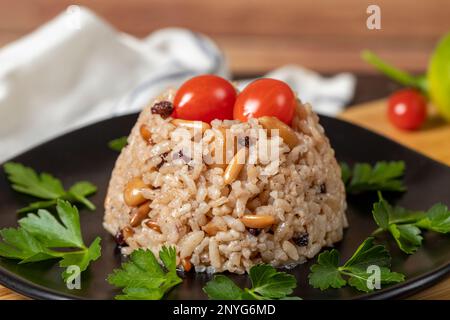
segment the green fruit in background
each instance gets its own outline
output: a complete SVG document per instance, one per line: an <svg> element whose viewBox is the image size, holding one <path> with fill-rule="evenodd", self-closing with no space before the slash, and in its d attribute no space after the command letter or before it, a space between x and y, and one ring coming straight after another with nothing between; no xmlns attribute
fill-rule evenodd
<svg viewBox="0 0 450 320"><path fill-rule="evenodd" d="M431 101L443 117L450 121L450 33L447 33L438 44L431 58L427 75L427 81L428 93Z"/></svg>
<svg viewBox="0 0 450 320"><path fill-rule="evenodd" d="M362 51L362 58L367 62L372 65L378 70L390 78L406 87L414 88L422 92L431 102L445 119L450 122L450 33L447 33L440 41L437 45L430 59L427 74L425 75L414 76L407 72L399 69L392 65L386 62L370 51L366 50Z"/></svg>

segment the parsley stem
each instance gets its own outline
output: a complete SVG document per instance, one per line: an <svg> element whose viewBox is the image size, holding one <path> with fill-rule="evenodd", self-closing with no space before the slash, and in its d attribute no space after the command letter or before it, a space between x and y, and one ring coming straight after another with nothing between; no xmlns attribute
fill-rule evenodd
<svg viewBox="0 0 450 320"><path fill-rule="evenodd" d="M51 252L52 256L57 257L63 257L67 255L68 254L84 254L88 249L87 247L83 246L84 247L80 247L81 250L67 251L64 252L51 250Z"/></svg>
<svg viewBox="0 0 450 320"><path fill-rule="evenodd" d="M252 296L257 300L261 300L261 297L257 294L255 293L253 289L251 289L245 288L245 290L248 294Z"/></svg>
<svg viewBox="0 0 450 320"><path fill-rule="evenodd" d="M353 273L349 271L345 271L348 269L342 268L341 267L337 269L339 270L341 274L345 275L359 279L366 280L365 278L357 274Z"/></svg>
<svg viewBox="0 0 450 320"><path fill-rule="evenodd" d="M378 228L374 231L373 231L371 235L374 236L375 236L384 232L385 231L381 228Z"/></svg>
<svg viewBox="0 0 450 320"><path fill-rule="evenodd" d="M372 52L367 50L362 52L362 58L367 62L372 65L381 72L390 78L399 83L403 85L408 87L412 87L420 90L424 93L428 92L427 91L427 87L426 80L424 76L419 76L417 77L410 74L391 65L384 61Z"/></svg>

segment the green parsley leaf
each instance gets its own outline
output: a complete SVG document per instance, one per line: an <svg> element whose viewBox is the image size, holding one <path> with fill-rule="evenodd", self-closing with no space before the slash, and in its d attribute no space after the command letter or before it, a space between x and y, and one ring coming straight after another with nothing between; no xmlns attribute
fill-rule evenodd
<svg viewBox="0 0 450 320"><path fill-rule="evenodd" d="M421 235L421 232L419 228L412 224L402 224L404 225L391 224L388 229L392 235L400 249L406 253L409 254L416 252L421 245L423 239Z"/></svg>
<svg viewBox="0 0 450 320"><path fill-rule="evenodd" d="M65 268L75 264L80 268L80 272L86 270L90 262L97 260L101 254L100 242L101 240L98 236L93 242L89 248L85 246L81 234L80 224L78 211L75 206L71 206L69 202L62 200L57 200L56 209L59 220L46 210L40 209L37 214L29 214L25 217L19 220L20 227L16 229L10 228L0 230L0 235L3 241L0 241L0 256L11 259L20 260L20 263L28 263L51 259L60 259L60 266ZM57 248L64 248L77 249L68 251L67 249L63 251L57 250ZM67 279L67 274L65 271L62 278Z"/></svg>
<svg viewBox="0 0 450 320"><path fill-rule="evenodd" d="M168 272L176 275L176 251L175 247L169 247L163 246L159 252L159 256L161 261L166 268Z"/></svg>
<svg viewBox="0 0 450 320"><path fill-rule="evenodd" d="M3 240L0 244L0 256L11 259L22 260L22 263L29 262L35 262L55 258L55 255L29 233L25 230L20 228L16 229L12 228L7 228L0 230L0 235Z"/></svg>
<svg viewBox="0 0 450 320"><path fill-rule="evenodd" d="M446 206L442 204L436 204L427 211L414 211L399 207L392 207L382 196L379 191L379 201L373 205L372 213L375 221L379 227L373 234L385 231L389 232L392 236L401 250L408 254L416 252L421 245L423 238L421 234L421 229L425 229L436 232L442 233L446 233L450 232L450 212Z"/></svg>
<svg viewBox="0 0 450 320"><path fill-rule="evenodd" d="M411 210L398 206L391 206L389 211L388 209L389 217L389 223L401 224L406 223L413 223L425 217L426 217L426 212L422 211L415 211ZM379 193L379 198L381 195L381 193Z"/></svg>
<svg viewBox="0 0 450 320"><path fill-rule="evenodd" d="M416 222L416 226L420 228L429 230L441 233L446 233L450 232L450 212L446 206L442 204L436 204L426 212L426 215Z"/></svg>
<svg viewBox="0 0 450 320"><path fill-rule="evenodd" d="M278 299L282 298L291 294L296 286L296 280L294 276L284 272L278 272L272 266L260 264L255 266L250 269L250 276L252 284L252 288L253 292L257 293L262 296L267 298L274 299Z"/></svg>
<svg viewBox="0 0 450 320"><path fill-rule="evenodd" d="M342 180L344 183L344 185L347 185L351 177L352 173L351 169L347 163L343 162L340 163L341 171L341 176Z"/></svg>
<svg viewBox="0 0 450 320"><path fill-rule="evenodd" d="M36 214L31 213L19 220L19 225L46 246L52 248L62 248L71 247L80 248L84 246L83 240L81 234L80 223L77 209L65 201L58 201L57 210L58 216L62 222L58 221L49 211L40 209Z"/></svg>
<svg viewBox="0 0 450 320"><path fill-rule="evenodd" d="M218 275L208 282L203 289L210 299L233 300L258 300L281 299L301 299L297 297L288 297L288 295L292 293L297 284L294 276L283 272L277 272L275 268L269 265L262 264L251 267L249 274L252 284L251 288L240 289L234 282L227 277L222 275Z"/></svg>
<svg viewBox="0 0 450 320"><path fill-rule="evenodd" d="M47 173L41 173L39 176L31 167L26 167L19 163L9 162L4 164L4 169L9 179L12 184L12 188L17 191L23 193L42 199L54 199L59 198L65 195L65 191L60 181Z"/></svg>
<svg viewBox="0 0 450 320"><path fill-rule="evenodd" d="M339 270L339 253L335 248L330 251L325 251L318 256L318 263L313 265L311 268L311 272L309 275L309 283L314 287L319 289L324 290L330 287L335 288L340 288L346 285L346 281L343 279Z"/></svg>
<svg viewBox="0 0 450 320"><path fill-rule="evenodd" d="M101 255L101 245L100 247L101 238L97 236L88 249L84 248L81 252L68 253L64 254L63 258L58 265L61 267L68 267L74 265L78 266L81 272L85 271L88 267L90 263L97 260ZM66 283L68 278L71 275L65 270L62 275Z"/></svg>
<svg viewBox="0 0 450 320"><path fill-rule="evenodd" d="M208 282L202 290L207 294L210 299L217 300L241 300L244 293L244 291L237 286L233 281L226 276L222 275L216 275L213 280Z"/></svg>
<svg viewBox="0 0 450 320"><path fill-rule="evenodd" d="M176 251L174 247L169 248L163 247L159 253L160 258L163 263L165 271L160 265L153 253L149 250L138 249L131 254L128 262L123 263L120 269L116 269L108 277L108 282L112 285L122 288L123 294L115 297L119 300L159 300L173 287L182 282L181 278L179 278L176 272Z"/></svg>
<svg viewBox="0 0 450 320"><path fill-rule="evenodd" d="M360 291L367 292L373 291L367 287L367 282L370 281L369 277L373 275L373 273L369 273L365 270L351 268L349 269L351 276L348 281L348 284L353 287ZM380 267L380 284L398 283L404 281L404 275L396 272L392 272L386 267Z"/></svg>
<svg viewBox="0 0 450 320"><path fill-rule="evenodd" d="M384 230L387 230L389 226L390 216L392 213L392 208L387 202L383 200L373 204L373 209L372 211L374 219L378 226Z"/></svg>
<svg viewBox="0 0 450 320"><path fill-rule="evenodd" d="M345 163L341 163L341 167L342 179L346 187L347 193L356 194L368 191L400 191L398 192L406 191L406 187L401 179L404 174L405 169L405 165L403 161L394 161L390 162L380 161L373 166L368 163L356 163L352 169Z"/></svg>
<svg viewBox="0 0 450 320"><path fill-rule="evenodd" d="M47 173L38 174L31 168L18 163L9 162L4 164L4 168L13 189L19 192L45 200L31 203L17 212L22 213L28 213L40 209L49 208L55 206L58 199L63 199L72 202L77 202L81 203L91 210L95 210L95 205L86 198L96 192L98 188L89 182L83 181L76 183L66 191L63 186L60 180Z"/></svg>
<svg viewBox="0 0 450 320"><path fill-rule="evenodd" d="M34 212L39 209L51 208L52 207L56 206L57 199L54 200L50 200L33 202L29 204L29 205L18 210L17 213L25 213Z"/></svg>
<svg viewBox="0 0 450 320"><path fill-rule="evenodd" d="M95 205L85 197L93 194L97 191L97 187L91 183L86 181L82 181L74 184L74 185L70 187L68 191L68 195L72 197L74 202L75 201L79 202L83 204L87 207L87 208L91 210L95 210Z"/></svg>
<svg viewBox="0 0 450 320"><path fill-rule="evenodd" d="M108 142L108 147L114 151L120 152L127 144L127 141L128 137L126 136L122 136L122 137L112 140Z"/></svg>
<svg viewBox="0 0 450 320"><path fill-rule="evenodd" d="M368 286L368 281L370 281L373 274L368 268L372 266L377 266L380 271L380 284L394 283L404 281L404 275L395 272L391 272L389 268L391 259L389 254L385 247L381 245L374 245L374 237L369 237L361 244L352 256L344 265L340 266L339 252L335 249L321 253L318 258L318 263L313 265L309 277L309 282L313 287L323 290L330 288L341 288L347 284L354 287L358 290L366 292L374 290Z"/></svg>
<svg viewBox="0 0 450 320"><path fill-rule="evenodd" d="M357 269L367 269L368 266L372 265L376 265L380 267L386 267L390 266L390 261L391 259L389 253L383 245L374 245L374 237L369 237L359 246L352 256L344 265L342 269L356 268Z"/></svg>
<svg viewBox="0 0 450 320"><path fill-rule="evenodd" d="M378 193L379 199L378 203L374 203L372 212L375 221L382 231L386 231L390 232L400 249L406 253L410 254L415 252L420 246L422 241L421 230L412 224L396 224L404 221L408 221L417 215L407 211L408 210L398 207L394 208L385 200L383 198L380 192ZM395 219L398 223L392 223L391 220Z"/></svg>

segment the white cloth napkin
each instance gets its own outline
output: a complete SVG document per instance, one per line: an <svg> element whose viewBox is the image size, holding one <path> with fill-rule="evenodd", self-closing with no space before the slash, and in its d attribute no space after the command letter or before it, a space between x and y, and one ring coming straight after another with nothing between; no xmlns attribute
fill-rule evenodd
<svg viewBox="0 0 450 320"><path fill-rule="evenodd" d="M162 29L152 33L147 38L138 39L118 31L84 7L71 7L68 11L61 14L29 35L0 49L0 162L63 133L96 121L118 115L138 111L154 97L166 88L180 85L184 80L197 74L211 73L226 77L230 76L223 54L211 40L204 36L187 30L175 28ZM311 102L317 111L331 115L338 113L353 96L355 84L354 75L342 74L326 79L315 73L297 66L285 66L266 75L288 82L304 102ZM239 86L243 86L248 82L244 81Z"/></svg>

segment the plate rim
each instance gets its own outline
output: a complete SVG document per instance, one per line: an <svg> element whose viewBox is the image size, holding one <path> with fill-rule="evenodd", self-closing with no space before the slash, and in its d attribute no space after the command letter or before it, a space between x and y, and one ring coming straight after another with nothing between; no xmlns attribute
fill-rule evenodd
<svg viewBox="0 0 450 320"><path fill-rule="evenodd" d="M450 274L450 260L446 263L425 273L409 279L404 282L379 290L355 296L353 299L346 300L373 300L402 298L410 296L419 291L430 287L439 280L444 278ZM26 297L40 300L44 299L59 300L93 300L88 298L61 292L41 285L28 280L1 266L0 267L0 284L9 289ZM436 159L432 158L394 140L380 133L368 129L358 124L340 118L327 116L319 113L319 119L327 119L327 121L337 121L349 126L352 126L378 136L380 138L396 144L419 156L435 163L450 170L450 166ZM5 163L25 154L30 153L41 146L52 141L77 132L89 127L95 126L118 118L135 117L140 113L130 113L105 119L65 132L58 136L52 137L16 155L7 159L0 164L1 166ZM312 300L326 300L321 298Z"/></svg>
<svg viewBox="0 0 450 320"><path fill-rule="evenodd" d="M417 277L411 278L404 282L379 290L357 296L353 299L343 299L346 300L381 300L407 297L419 291L430 287L439 280L445 278L450 272L450 261L448 263ZM0 284L13 291L29 298L41 300L43 299L58 300L93 300L75 295L66 294L32 282L0 266ZM318 298L310 300L327 300ZM335 291L340 289L331 289Z"/></svg>

